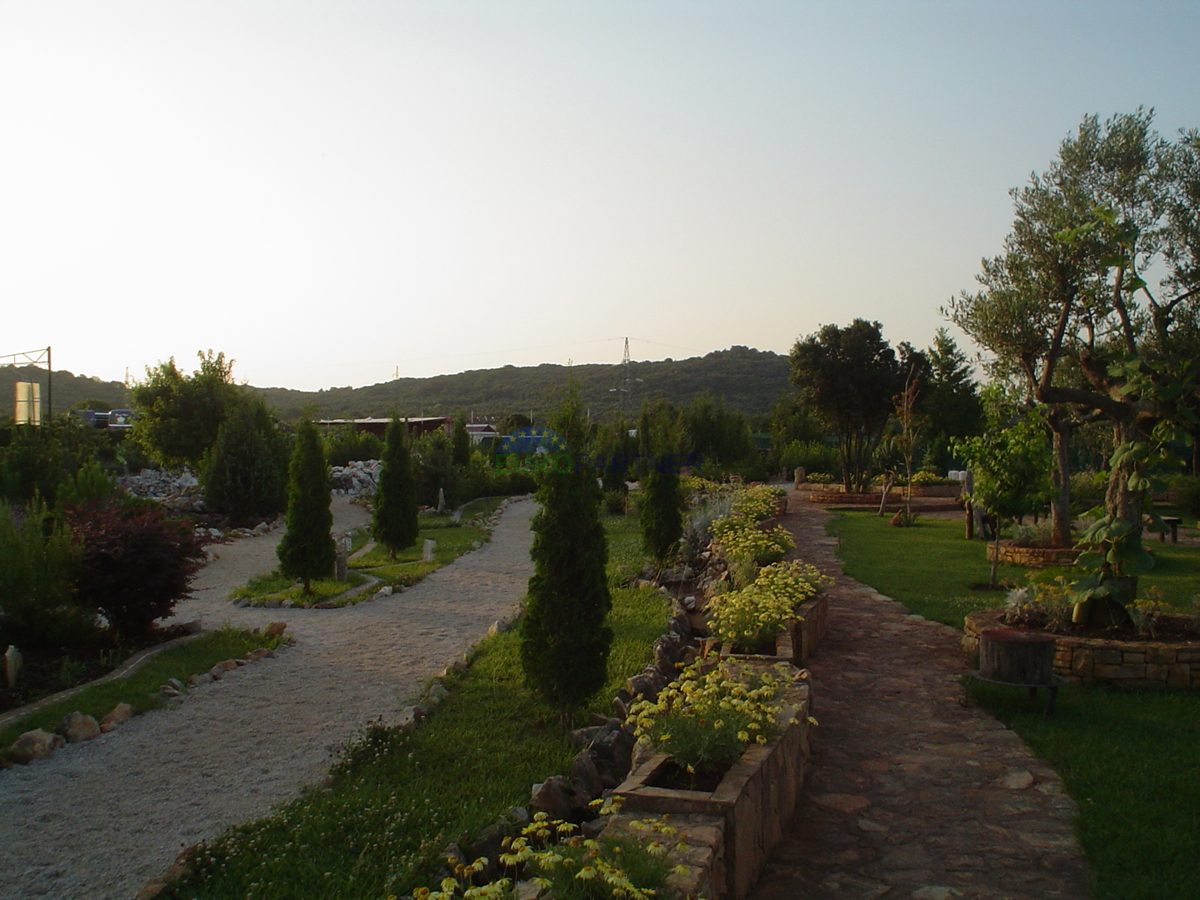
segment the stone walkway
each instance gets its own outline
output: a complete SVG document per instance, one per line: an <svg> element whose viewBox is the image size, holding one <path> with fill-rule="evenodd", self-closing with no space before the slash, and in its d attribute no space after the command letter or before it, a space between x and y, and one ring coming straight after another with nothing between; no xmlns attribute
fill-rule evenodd
<svg viewBox="0 0 1200 900"><path fill-rule="evenodd" d="M831 591L829 633L809 664L814 680L814 715L818 720L810 782L792 824L765 868L750 900L1084 900L1089 896L1087 870L1070 824L1076 810L1055 772L1036 758L1019 737L979 708L963 707L959 677L965 670L957 630L907 613L902 605L840 574L835 543L823 530L830 515L794 493L784 522L797 537L797 556L838 577Z"/></svg>

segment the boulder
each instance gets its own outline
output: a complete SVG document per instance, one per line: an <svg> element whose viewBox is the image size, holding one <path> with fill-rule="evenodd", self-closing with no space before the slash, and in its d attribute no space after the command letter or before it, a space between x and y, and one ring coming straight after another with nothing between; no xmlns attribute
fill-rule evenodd
<svg viewBox="0 0 1200 900"><path fill-rule="evenodd" d="M113 710L103 717L100 723L100 728L102 732L106 733L115 729L126 723L131 719L135 712L134 707L127 703L119 703Z"/></svg>
<svg viewBox="0 0 1200 900"><path fill-rule="evenodd" d="M545 812L552 820L579 821L589 818L591 797L568 778L563 776L552 776L542 783L534 786L532 793L530 807L536 812Z"/></svg>
<svg viewBox="0 0 1200 900"><path fill-rule="evenodd" d="M570 777L578 787L587 794L590 800L599 797L604 789L604 785L590 753L586 750L581 750L572 761L570 769Z"/></svg>
<svg viewBox="0 0 1200 900"><path fill-rule="evenodd" d="M653 702L667 682L663 675L653 667L648 667L641 673L631 678L627 682L628 692L635 697L639 695L644 699Z"/></svg>
<svg viewBox="0 0 1200 900"><path fill-rule="evenodd" d="M102 734L100 726L92 716L76 711L64 716L55 732L65 738L68 743L75 743L94 739Z"/></svg>
<svg viewBox="0 0 1200 900"><path fill-rule="evenodd" d="M6 754L11 761L24 764L36 759L42 759L50 757L57 749L65 744L64 738L56 734L51 734L40 729L36 729L23 734L9 746Z"/></svg>
<svg viewBox="0 0 1200 900"><path fill-rule="evenodd" d="M268 625L263 633L264 638L273 638L282 635L286 630L288 624L281 622L273 622Z"/></svg>

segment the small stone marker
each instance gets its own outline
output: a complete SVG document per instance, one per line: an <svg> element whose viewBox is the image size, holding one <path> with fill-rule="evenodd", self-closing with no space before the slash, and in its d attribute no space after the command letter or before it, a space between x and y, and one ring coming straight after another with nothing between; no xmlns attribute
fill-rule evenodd
<svg viewBox="0 0 1200 900"><path fill-rule="evenodd" d="M424 562L433 562L435 559L434 553L436 546L436 541L431 539L425 539L423 545L423 554L422 558Z"/></svg>
<svg viewBox="0 0 1200 900"><path fill-rule="evenodd" d="M15 646L10 644L4 656L5 662L5 672L7 685L11 689L15 686L23 661L21 653Z"/></svg>

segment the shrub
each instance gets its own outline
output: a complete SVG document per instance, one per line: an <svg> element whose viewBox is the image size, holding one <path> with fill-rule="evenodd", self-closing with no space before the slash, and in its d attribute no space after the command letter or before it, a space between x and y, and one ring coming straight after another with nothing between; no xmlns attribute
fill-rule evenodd
<svg viewBox="0 0 1200 900"><path fill-rule="evenodd" d="M327 469L315 425L305 420L300 425L289 469L289 483L286 531L276 551L283 575L303 581L305 594L310 593L311 579L333 576L335 568L336 549L331 532L332 527L331 498Z"/></svg>
<svg viewBox="0 0 1200 900"><path fill-rule="evenodd" d="M20 648L36 650L77 649L92 642L98 632L95 613L79 605L72 597L79 555L65 526L49 523L44 507L35 502L19 511L0 505L0 646L16 645Z"/></svg>
<svg viewBox="0 0 1200 900"><path fill-rule="evenodd" d="M102 613L114 630L127 637L144 634L157 619L171 614L177 601L187 595L191 579L202 565L205 557L202 543L191 526L183 520L170 517L160 508L111 502L89 504L67 510L69 526L81 548L76 597L79 602Z"/></svg>
<svg viewBox="0 0 1200 900"><path fill-rule="evenodd" d="M820 441L791 441L782 447L779 453L780 467L790 473L797 467L803 467L808 472L836 471L839 465L836 447L831 447Z"/></svg>
<svg viewBox="0 0 1200 900"><path fill-rule="evenodd" d="M530 554L536 569L529 581L520 652L525 681L561 713L565 725L571 713L588 701L605 683L612 630L604 623L612 604L606 572L607 540L599 515L601 492L592 472L581 466L567 472L545 470L536 496L541 507L531 523L535 535ZM570 446L582 446L584 429L577 396L574 391L552 419L552 426Z"/></svg>
<svg viewBox="0 0 1200 900"><path fill-rule="evenodd" d="M235 524L252 524L265 518L272 518L285 507L287 479L287 443L263 400L249 398L233 410L230 415L220 426L215 440L205 458L202 474L205 501L213 510L228 515Z"/></svg>
<svg viewBox="0 0 1200 900"><path fill-rule="evenodd" d="M661 471L651 468L643 478L643 501L639 509L639 518L642 530L643 548L661 565L677 544L683 532L683 518L682 514L683 500L678 474L668 468Z"/></svg>
<svg viewBox="0 0 1200 900"><path fill-rule="evenodd" d="M414 544L419 534L415 479L404 425L394 418L387 427L382 463L377 490L375 495L372 528L375 538L388 549L391 558L395 559L396 553Z"/></svg>

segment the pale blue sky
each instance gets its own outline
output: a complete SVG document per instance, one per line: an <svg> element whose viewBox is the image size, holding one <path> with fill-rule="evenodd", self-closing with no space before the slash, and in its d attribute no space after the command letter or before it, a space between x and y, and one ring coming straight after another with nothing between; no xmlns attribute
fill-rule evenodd
<svg viewBox="0 0 1200 900"><path fill-rule="evenodd" d="M1007 191L1047 164L1086 112L1105 116L1153 105L1161 133L1200 125L1200 2L449 2L76 2L0 0L0 296L5 310L0 355L52 345L56 368L117 380L173 355L189 371L200 348L237 358L236 376L257 385L314 389L512 364L618 362L626 334L635 359L693 356L737 343L782 352L824 323L878 318L888 339L928 346L947 298L973 286L980 258L997 252L1012 219Z"/></svg>

